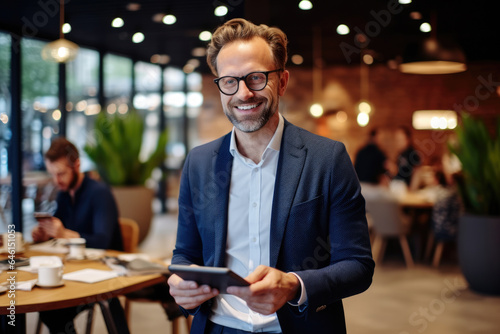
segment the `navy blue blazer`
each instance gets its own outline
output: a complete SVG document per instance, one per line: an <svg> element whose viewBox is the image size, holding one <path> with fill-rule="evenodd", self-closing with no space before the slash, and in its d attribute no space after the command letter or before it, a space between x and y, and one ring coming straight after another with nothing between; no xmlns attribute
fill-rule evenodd
<svg viewBox="0 0 500 334"><path fill-rule="evenodd" d="M285 272L295 272L303 280L307 294L307 305L302 311L286 303L277 313L283 333L346 333L342 299L364 291L370 286L374 269L365 214L365 204L352 163L342 143L318 136L285 121L275 185L271 222L270 265ZM182 173L179 200L179 214L177 238L172 264L195 264L209 266L225 266L229 189L233 156L229 153L230 133L219 139L193 149L188 155ZM195 315L191 333L203 333L211 305L210 301L188 312Z"/></svg>

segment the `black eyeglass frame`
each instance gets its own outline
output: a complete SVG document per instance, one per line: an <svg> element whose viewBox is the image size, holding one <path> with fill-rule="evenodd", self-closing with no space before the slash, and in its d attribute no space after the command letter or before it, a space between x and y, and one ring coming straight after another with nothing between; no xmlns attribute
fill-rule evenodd
<svg viewBox="0 0 500 334"><path fill-rule="evenodd" d="M264 74L266 78L266 81L264 85L261 89L253 89L247 86L248 89L254 91L260 91L264 89L267 86L268 82L268 74L276 72L283 71L283 69L274 69L276 70L266 71L257 71L251 72L241 77L231 76L225 76L214 79L214 81L218 87L219 91L225 95L231 96L236 94L238 92L239 88L239 82L243 80L246 85L246 79L249 75L257 73ZM237 87L235 92L231 94L225 93L221 88L219 85L219 81L225 78L233 78L237 80Z"/></svg>

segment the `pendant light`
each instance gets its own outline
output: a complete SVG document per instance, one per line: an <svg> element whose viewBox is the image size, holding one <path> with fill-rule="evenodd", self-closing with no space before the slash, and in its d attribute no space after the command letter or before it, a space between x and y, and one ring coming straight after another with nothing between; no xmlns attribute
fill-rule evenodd
<svg viewBox="0 0 500 334"><path fill-rule="evenodd" d="M64 22L64 1L62 0L60 2L60 13L59 32L60 38L57 40L49 43L43 48L41 53L42 57L45 61L60 63L65 63L74 60L76 57L79 49L78 45L64 38L63 29L62 29Z"/></svg>
<svg viewBox="0 0 500 334"><path fill-rule="evenodd" d="M313 67L312 71L313 77L313 103L310 107L310 113L313 117L318 118L322 116L324 112L323 107L321 103L322 95L322 66L323 68L322 49L321 30L317 25L313 29L314 36L313 37Z"/></svg>
<svg viewBox="0 0 500 334"><path fill-rule="evenodd" d="M446 74L464 72L467 68L465 62L465 56L462 50L450 40L441 40L436 37L436 21L434 13L431 20L432 24L431 36L418 43L408 45L403 54L403 60L399 67L400 71L404 73L417 74Z"/></svg>

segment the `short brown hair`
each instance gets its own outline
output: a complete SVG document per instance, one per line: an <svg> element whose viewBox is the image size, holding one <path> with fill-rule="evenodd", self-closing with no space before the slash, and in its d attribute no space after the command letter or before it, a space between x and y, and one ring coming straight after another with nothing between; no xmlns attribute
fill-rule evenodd
<svg viewBox="0 0 500 334"><path fill-rule="evenodd" d="M255 37L263 38L269 45L273 54L275 64L277 69L284 69L287 59L287 46L288 42L287 37L283 31L275 27L269 27L263 24L258 26L244 19L239 18L228 21L217 29L214 33L211 41L208 46L207 53L207 61L212 73L216 76L218 75L217 66L217 58L220 51L225 45L238 40L243 40L247 41Z"/></svg>
<svg viewBox="0 0 500 334"><path fill-rule="evenodd" d="M78 150L75 145L63 137L58 137L53 140L50 147L46 153L45 153L44 157L51 162L54 162L62 158L66 158L70 166L74 166L75 162L79 159L79 154Z"/></svg>

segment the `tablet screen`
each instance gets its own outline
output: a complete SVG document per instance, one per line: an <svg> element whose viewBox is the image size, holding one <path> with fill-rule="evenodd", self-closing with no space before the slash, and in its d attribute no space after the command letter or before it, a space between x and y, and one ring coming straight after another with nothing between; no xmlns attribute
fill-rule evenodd
<svg viewBox="0 0 500 334"><path fill-rule="evenodd" d="M194 281L201 285L208 285L219 290L221 293L225 293L228 286L247 286L250 284L241 277L227 268L217 267L189 266L190 265L170 265L169 268L170 272L176 274L185 280Z"/></svg>

